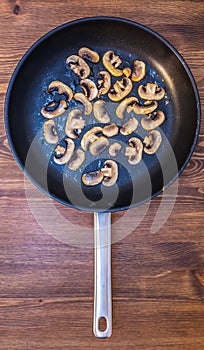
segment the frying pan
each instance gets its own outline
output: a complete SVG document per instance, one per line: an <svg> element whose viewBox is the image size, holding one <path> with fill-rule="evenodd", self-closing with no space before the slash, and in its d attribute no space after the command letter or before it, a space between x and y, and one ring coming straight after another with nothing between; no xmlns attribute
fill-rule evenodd
<svg viewBox="0 0 204 350"><path fill-rule="evenodd" d="M200 120L200 109L199 96L193 76L184 60L171 44L158 34L139 24L125 19L108 17L95 17L77 20L63 25L51 31L35 43L23 57L17 66L12 76L7 92L5 104L5 123L7 135L11 149L19 165L29 179L39 188L49 196L63 204L75 208L94 212L95 238L95 282L94 321L93 330L95 335L102 338L110 336L112 331L111 280L111 212L127 209L141 204L160 194L162 190L170 185L181 173L189 161L194 149L198 137ZM74 79L65 64L65 60L69 55L77 53L79 48L84 46L89 47L97 51L101 56L106 50L113 50L121 55L123 61L127 63L136 58L144 60L147 65L147 80L156 81L165 87L169 104L160 104L160 108L164 110L166 115L166 120L160 128L163 138L162 145L155 156L144 155L142 162L135 167L129 167L122 161L118 160L119 170L119 176L117 185L107 189L103 192L100 185L88 189L81 184L80 177L75 176L65 168L54 164L51 156L53 151L42 141L42 126L44 121L39 111L49 97L44 91L52 80L61 80L68 84ZM85 166L84 171L96 169L104 159L90 160ZM101 331L99 324L101 317L106 319L106 329ZM100 69L104 68L101 63Z"/></svg>

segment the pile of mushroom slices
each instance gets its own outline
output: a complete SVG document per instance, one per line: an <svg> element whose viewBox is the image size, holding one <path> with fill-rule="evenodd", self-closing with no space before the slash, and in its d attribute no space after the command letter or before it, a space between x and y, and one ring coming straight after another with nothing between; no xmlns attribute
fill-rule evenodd
<svg viewBox="0 0 204 350"><path fill-rule="evenodd" d="M145 115L139 120L143 129L149 131L143 140L136 137L130 137L124 153L128 160L129 164L133 165L137 164L141 161L143 152L150 155L156 153L162 141L161 133L157 129L165 120L165 116L163 112L157 109L158 105L158 101L164 98L166 93L163 87L159 87L156 82L137 86L138 95L145 102L141 103L136 96L127 97L131 92L133 88L133 84L141 81L146 75L146 64L140 60L133 60L132 69L129 67L124 67L121 58L112 51L105 52L102 58L102 62L105 69L98 72L97 83L88 78L91 72L90 67L87 62L88 61L96 65L100 60L99 54L88 48L84 47L78 50L78 55L72 55L67 58L66 63L73 72L78 76L80 80L79 84L83 92L75 92L66 84L58 80L52 81L48 87L47 93L52 95L53 91L57 91L59 95L65 96L58 103L54 102L49 103L41 109L42 116L48 119L44 124L43 129L44 137L47 142L51 144L58 144L55 148L54 162L61 165L67 163L69 169L74 170L79 169L85 159L85 152L89 151L91 155L96 156L108 149L110 157L114 158L121 152L122 146L119 141L110 144L109 138L116 136L120 133L127 137L137 130L139 123L135 116L140 115ZM116 161L110 159L105 161L102 169L89 173L83 174L82 181L86 186L93 186L101 183L106 186L111 186L117 181L118 175L118 166ZM65 132L67 136L65 140L66 147L59 144L59 136L54 118L59 116L66 111L71 100L75 100L83 107L83 111L78 108L72 109L68 114L65 126ZM106 101L100 97L107 95L110 101L117 103L116 112L116 116L120 119L126 120L120 127L113 123L107 110ZM81 139L81 148L75 149L75 140L79 138L86 124L86 119L92 112L97 122L101 124L105 124L104 127L98 126L94 126L85 133ZM119 78L111 85L111 76ZM129 114L129 120L125 119Z"/></svg>

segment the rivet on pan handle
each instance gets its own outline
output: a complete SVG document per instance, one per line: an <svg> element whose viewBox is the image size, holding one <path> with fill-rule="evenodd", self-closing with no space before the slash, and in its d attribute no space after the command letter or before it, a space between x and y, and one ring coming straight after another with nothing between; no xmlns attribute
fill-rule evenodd
<svg viewBox="0 0 204 350"><path fill-rule="evenodd" d="M111 213L94 213L94 237L95 259L95 275L94 306L94 310L93 331L95 336L99 338L103 338L110 337L112 333L112 304L111 281ZM105 318L106 322L106 328L104 331L99 329L99 323L101 318Z"/></svg>

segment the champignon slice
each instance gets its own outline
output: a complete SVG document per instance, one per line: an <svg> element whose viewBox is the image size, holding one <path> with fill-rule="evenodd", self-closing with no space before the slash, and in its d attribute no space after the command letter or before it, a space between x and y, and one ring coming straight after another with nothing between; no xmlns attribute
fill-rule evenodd
<svg viewBox="0 0 204 350"><path fill-rule="evenodd" d="M124 73L123 72L120 68L119 70L118 68L122 62L122 61L119 56L115 55L114 51L107 51L103 56L102 60L103 64L108 71L114 76L120 76Z"/></svg>
<svg viewBox="0 0 204 350"><path fill-rule="evenodd" d="M68 163L68 167L70 170L74 170L74 171L80 168L80 167L84 161L85 159L85 154L82 149L79 149L75 150L73 154Z"/></svg>
<svg viewBox="0 0 204 350"><path fill-rule="evenodd" d="M118 126L116 124L112 123L112 124L107 125L103 127L103 131L102 131L104 136L108 137L112 137L117 135L119 130Z"/></svg>
<svg viewBox="0 0 204 350"><path fill-rule="evenodd" d="M147 101L143 103L145 104L143 105L142 106L139 102L134 104L133 108L131 109L133 110L135 114L148 114L153 112L158 106L158 105L157 101Z"/></svg>
<svg viewBox="0 0 204 350"><path fill-rule="evenodd" d="M106 102L103 100L98 100L94 103L93 108L93 112L96 119L101 123L109 123L110 121L110 117L107 112L106 107Z"/></svg>
<svg viewBox="0 0 204 350"><path fill-rule="evenodd" d="M59 139L56 128L56 124L54 120L51 119L46 121L45 122L43 126L43 134L45 139L47 143L51 144L55 144L57 143Z"/></svg>
<svg viewBox="0 0 204 350"><path fill-rule="evenodd" d="M122 148L121 144L117 142L116 142L112 144L111 144L109 148L109 155L112 157L116 157L118 155Z"/></svg>
<svg viewBox="0 0 204 350"><path fill-rule="evenodd" d="M133 69L132 78L131 76L132 81L137 82L141 80L145 77L146 73L146 66L144 62L139 60L134 60L133 63Z"/></svg>
<svg viewBox="0 0 204 350"><path fill-rule="evenodd" d="M109 146L109 143L108 139L102 136L98 137L94 142L92 142L89 148L90 153L94 156L96 156L100 154Z"/></svg>
<svg viewBox="0 0 204 350"><path fill-rule="evenodd" d="M53 102L48 103L47 105L41 108L41 113L43 116L44 117L50 119L58 116L64 113L67 108L67 102L64 100L62 100L57 104ZM55 106L57 107L51 110L48 110L49 108L53 108Z"/></svg>
<svg viewBox="0 0 204 350"><path fill-rule="evenodd" d="M87 115L91 114L92 110L92 105L91 103L84 94L79 92L80 93L75 93L74 95L74 99L78 102L82 103L84 107L84 114Z"/></svg>
<svg viewBox="0 0 204 350"><path fill-rule="evenodd" d="M86 47L83 47L79 49L78 54L81 58L86 59L93 63L95 63L99 62L100 58L100 57L97 52L94 51Z"/></svg>
<svg viewBox="0 0 204 350"><path fill-rule="evenodd" d="M109 91L111 84L111 79L110 74L106 71L101 71L97 74L103 77L101 78L103 79L98 79L98 97L100 97L100 95L104 95L105 94Z"/></svg>
<svg viewBox="0 0 204 350"><path fill-rule="evenodd" d="M143 145L140 139L135 137L131 137L133 138L129 139L129 145L130 146L126 147L125 155L128 156L128 162L133 165L138 164L141 160L142 159Z"/></svg>
<svg viewBox="0 0 204 350"><path fill-rule="evenodd" d="M123 69L123 74L127 77L129 78L131 74L131 68L127 67Z"/></svg>
<svg viewBox="0 0 204 350"><path fill-rule="evenodd" d="M50 93L54 90L58 90L57 91L59 94L63 94L67 96L68 101L71 101L73 97L73 92L71 88L67 85L61 82L61 81L55 80L57 81L53 81L49 84L48 89L48 93Z"/></svg>
<svg viewBox="0 0 204 350"><path fill-rule="evenodd" d="M89 147L94 141L98 139L98 138L97 134L102 133L102 128L98 126L96 126L87 131L83 136L81 142L81 146L84 151L88 151Z"/></svg>
<svg viewBox="0 0 204 350"><path fill-rule="evenodd" d="M116 110L116 114L118 118L123 119L126 111L128 110L130 112L131 109L133 109L133 107L137 102L138 104L138 99L135 97L129 97L125 99L121 102L120 103L117 107ZM128 107L129 107L130 107L129 110Z"/></svg>
<svg viewBox="0 0 204 350"><path fill-rule="evenodd" d="M145 144L144 148L144 152L148 154L155 154L158 149L162 141L162 137L160 132L157 130L153 130L149 132L148 137L147 135L144 139L144 144Z"/></svg>
<svg viewBox="0 0 204 350"><path fill-rule="evenodd" d="M66 64L69 65L70 69L82 79L83 79L87 78L90 74L90 68L86 62L85 63L84 59L76 55L70 55L66 60Z"/></svg>
<svg viewBox="0 0 204 350"><path fill-rule="evenodd" d="M126 77L125 77L120 80L121 81L117 80L114 84L113 87L108 94L109 99L115 102L117 102L121 100L125 97L131 92L132 88L132 83L130 79Z"/></svg>
<svg viewBox="0 0 204 350"><path fill-rule="evenodd" d="M158 110L153 113L146 116L141 119L141 123L142 127L146 130L150 130L154 129L158 127L164 122L165 118L165 116L163 112L159 110Z"/></svg>
<svg viewBox="0 0 204 350"><path fill-rule="evenodd" d="M68 137L76 139L77 138L78 138L82 131L85 125L85 121L82 117L82 111L78 109L74 109L69 112L65 126L65 132Z"/></svg>
<svg viewBox="0 0 204 350"><path fill-rule="evenodd" d="M159 85L155 82L156 83L147 83L147 85L146 86L142 85L141 84L138 88L138 93L140 97L146 100L160 100L165 96L165 92L164 88L160 87L157 86Z"/></svg>
<svg viewBox="0 0 204 350"><path fill-rule="evenodd" d="M132 117L134 118L130 118L126 123L124 123L120 130L120 132L121 134L126 136L131 134L132 133L136 130L138 126L138 122L136 118Z"/></svg>
<svg viewBox="0 0 204 350"><path fill-rule="evenodd" d="M103 174L100 170L96 170L98 171L95 171L83 174L82 177L82 182L87 186L94 186L102 182L103 178Z"/></svg>
<svg viewBox="0 0 204 350"><path fill-rule="evenodd" d="M105 186L111 186L115 184L118 178L118 166L116 162L112 160L106 160L104 164L104 166L101 170L104 176L102 183Z"/></svg>
<svg viewBox="0 0 204 350"><path fill-rule="evenodd" d="M91 101L95 98L96 98L98 94L98 90L95 84L92 80L88 79L84 79L80 81L80 84L82 88L84 91L85 96L87 97L89 101Z"/></svg>
<svg viewBox="0 0 204 350"><path fill-rule="evenodd" d="M73 140L69 138L67 138L65 139L66 145L66 147L65 147L58 145L55 149L55 155L53 159L54 159L54 162L60 165L64 164L68 162L72 156L75 148L75 144Z"/></svg>

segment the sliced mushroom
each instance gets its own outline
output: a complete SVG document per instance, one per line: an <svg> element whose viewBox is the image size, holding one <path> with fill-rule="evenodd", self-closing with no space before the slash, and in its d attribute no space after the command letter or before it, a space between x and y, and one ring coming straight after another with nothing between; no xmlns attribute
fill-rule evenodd
<svg viewBox="0 0 204 350"><path fill-rule="evenodd" d="M50 119L58 116L64 113L67 108L67 102L65 100L61 100L57 105L55 102L51 102L49 103L45 106L41 108L41 113L43 116L44 117ZM55 107L53 106L55 106L57 107L52 110L46 110L49 108Z"/></svg>
<svg viewBox="0 0 204 350"><path fill-rule="evenodd" d="M74 170L74 171L80 168L80 167L84 161L85 159L85 153L80 149L76 149L78 150L75 150L72 156L69 161L68 166L68 167L70 170Z"/></svg>
<svg viewBox="0 0 204 350"><path fill-rule="evenodd" d="M127 77L129 78L131 74L131 68L127 67L123 69L123 74Z"/></svg>
<svg viewBox="0 0 204 350"><path fill-rule="evenodd" d="M45 139L47 143L51 144L55 144L57 143L59 139L56 128L56 124L54 120L51 119L46 121L43 126L43 134Z"/></svg>
<svg viewBox="0 0 204 350"><path fill-rule="evenodd" d="M134 66L133 70L132 77L131 76L132 81L137 82L141 80L145 77L146 73L146 64L142 61L138 60L134 60L133 63L133 68Z"/></svg>
<svg viewBox="0 0 204 350"><path fill-rule="evenodd" d="M117 142L116 142L112 144L111 144L109 148L109 153L111 157L116 157L118 155L122 148L121 144Z"/></svg>
<svg viewBox="0 0 204 350"><path fill-rule="evenodd" d="M106 160L104 164L104 166L101 170L104 176L102 183L105 186L111 186L115 184L118 178L118 166L116 162L112 160Z"/></svg>
<svg viewBox="0 0 204 350"><path fill-rule="evenodd" d="M106 102L103 100L98 100L94 103L93 108L93 112L96 119L101 123L109 123L110 121L110 117L107 112L106 107Z"/></svg>
<svg viewBox="0 0 204 350"><path fill-rule="evenodd" d="M120 81L118 80L114 83L113 87L108 94L108 96L112 101L117 102L124 98L126 96L131 92L132 88L132 83L130 79L126 77L125 77L120 80Z"/></svg>
<svg viewBox="0 0 204 350"><path fill-rule="evenodd" d="M94 156L96 156L100 154L109 146L109 143L108 139L102 136L98 137L94 142L92 142L89 148L90 153Z"/></svg>
<svg viewBox="0 0 204 350"><path fill-rule="evenodd" d="M165 92L164 88L157 86L159 85L155 82L156 83L147 83L147 85L146 86L142 85L141 84L138 88L138 93L140 97L146 100L160 100L165 96Z"/></svg>
<svg viewBox="0 0 204 350"><path fill-rule="evenodd" d="M66 60L66 64L69 65L70 69L82 79L84 79L88 77L90 73L90 68L86 62L85 63L84 59L76 55L70 55Z"/></svg>
<svg viewBox="0 0 204 350"><path fill-rule="evenodd" d="M88 79L84 79L80 81L80 84L82 88L84 90L85 96L89 99L87 100L91 101L95 98L96 98L98 94L98 90L95 84L92 80Z"/></svg>
<svg viewBox="0 0 204 350"><path fill-rule="evenodd" d="M99 62L100 58L100 57L97 52L94 51L86 47L83 47L79 49L78 54L81 58L86 59L93 63L95 63Z"/></svg>
<svg viewBox="0 0 204 350"><path fill-rule="evenodd" d="M133 109L133 105L134 107L135 103L138 103L138 99L135 97L129 97L125 99L117 106L116 110L116 114L118 118L123 119L126 111L128 110L130 112L131 109ZM130 107L129 110L128 107L129 107Z"/></svg>
<svg viewBox="0 0 204 350"><path fill-rule="evenodd" d="M118 68L122 62L122 61L119 56L115 55L116 54L112 51L107 51L104 55L102 59L103 64L108 71L114 76L120 76L124 73L123 72L120 68L119 70Z"/></svg>
<svg viewBox="0 0 204 350"><path fill-rule="evenodd" d="M78 109L74 109L69 112L65 126L65 132L68 137L76 139L77 138L78 138L82 131L85 125L85 121L82 117L82 111Z"/></svg>
<svg viewBox="0 0 204 350"><path fill-rule="evenodd" d="M142 105L138 102L133 105L132 110L133 110L135 114L148 114L153 112L158 106L158 105L157 101L148 101L144 102L144 105ZM128 112L128 109L127 110Z"/></svg>
<svg viewBox="0 0 204 350"><path fill-rule="evenodd" d="M83 174L82 177L82 182L87 186L94 186L102 182L103 178L103 174L100 170L96 170L98 171L95 171Z"/></svg>
<svg viewBox="0 0 204 350"><path fill-rule="evenodd" d="M61 82L62 81L55 80L57 81L53 81L49 84L48 89L48 93L50 93L54 90L58 90L56 91L60 94L63 94L67 96L68 101L72 101L71 100L73 97L73 92L71 88L67 85Z"/></svg>
<svg viewBox="0 0 204 350"><path fill-rule="evenodd" d="M78 102L82 103L84 107L84 114L87 115L91 114L92 110L92 105L91 103L84 94L79 92L80 93L75 93L74 95L74 99Z"/></svg>
<svg viewBox="0 0 204 350"><path fill-rule="evenodd" d="M54 162L60 165L64 164L68 162L72 156L75 148L75 144L73 140L68 138L65 139L66 145L66 147L65 147L58 145L57 146L55 149L55 151Z"/></svg>
<svg viewBox="0 0 204 350"><path fill-rule="evenodd" d="M103 131L102 131L104 136L108 137L112 137L117 135L119 130L118 126L116 124L112 123L112 124L107 125L103 127Z"/></svg>
<svg viewBox="0 0 204 350"><path fill-rule="evenodd" d="M158 110L153 113L146 116L141 119L141 123L142 127L146 130L151 130L156 128L161 125L164 121L165 120L165 116L163 112L159 110Z"/></svg>
<svg viewBox="0 0 204 350"><path fill-rule="evenodd" d="M130 146L126 147L125 155L128 156L128 162L133 165L138 164L141 160L142 159L143 145L140 139L135 137L131 137L133 138L129 139L129 145Z"/></svg>
<svg viewBox="0 0 204 350"><path fill-rule="evenodd" d="M81 142L81 146L84 151L87 151L92 143L98 139L98 138L97 134L102 133L102 128L98 126L96 126L87 131L83 136Z"/></svg>
<svg viewBox="0 0 204 350"><path fill-rule="evenodd" d="M158 149L162 141L162 137L160 132L157 130L153 130L149 132L148 137L147 135L144 139L144 144L145 144L144 148L144 152L148 154L155 154Z"/></svg>
<svg viewBox="0 0 204 350"><path fill-rule="evenodd" d="M100 95L104 95L105 94L109 91L111 84L111 79L110 74L106 71L101 71L97 74L100 75L104 78L100 79L98 79L98 97L100 97Z"/></svg>
<svg viewBox="0 0 204 350"><path fill-rule="evenodd" d="M121 134L126 136L131 134L132 133L136 130L138 126L138 122L136 118L132 117L134 118L130 118L126 123L124 123L120 130L120 132Z"/></svg>

